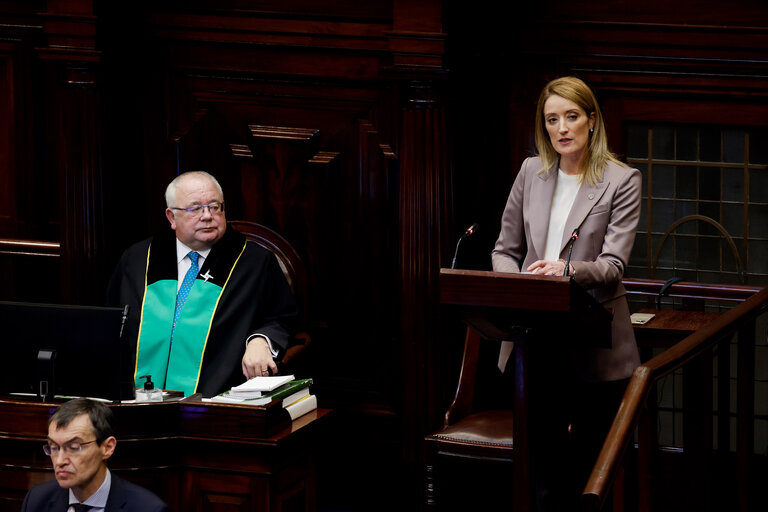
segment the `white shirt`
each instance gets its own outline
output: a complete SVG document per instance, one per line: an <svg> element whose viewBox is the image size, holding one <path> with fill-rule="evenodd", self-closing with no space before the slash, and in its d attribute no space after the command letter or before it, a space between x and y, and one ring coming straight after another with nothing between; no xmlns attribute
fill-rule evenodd
<svg viewBox="0 0 768 512"><path fill-rule="evenodd" d="M178 276L177 281L177 293L180 288L183 281L192 263L188 255L188 253L194 251L176 238ZM198 268L202 268L206 259L209 254L211 249L209 248L196 251L199 255L198 262Z"/></svg>
<svg viewBox="0 0 768 512"><path fill-rule="evenodd" d="M558 175L550 211L550 217L547 236L546 246L543 259L546 261L555 261L560 259L560 254L562 247L562 241L566 222L580 187L580 175L570 175L558 168Z"/></svg>

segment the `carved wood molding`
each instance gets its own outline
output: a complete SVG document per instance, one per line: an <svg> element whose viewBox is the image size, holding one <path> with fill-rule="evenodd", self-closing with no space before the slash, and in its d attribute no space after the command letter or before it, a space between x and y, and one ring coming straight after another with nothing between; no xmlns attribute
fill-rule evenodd
<svg viewBox="0 0 768 512"><path fill-rule="evenodd" d="M308 128L301 128L283 127L259 125L249 125L250 134L255 138L281 140L310 141L319 131L318 129Z"/></svg>
<svg viewBox="0 0 768 512"><path fill-rule="evenodd" d="M529 59L538 61L554 54L572 72L603 88L629 93L653 91L654 93L738 97L768 96L764 78L768 70L768 30L764 27L697 25L678 23L655 23L607 21L533 19L525 28L526 37L530 42L524 50ZM542 35L556 33L555 38ZM569 51L563 55L563 47Z"/></svg>

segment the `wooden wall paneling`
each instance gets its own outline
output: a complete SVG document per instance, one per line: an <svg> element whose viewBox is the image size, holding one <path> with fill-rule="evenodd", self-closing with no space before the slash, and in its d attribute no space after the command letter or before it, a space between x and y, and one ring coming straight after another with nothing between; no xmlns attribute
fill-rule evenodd
<svg viewBox="0 0 768 512"><path fill-rule="evenodd" d="M183 494L187 497L185 501L194 505L193 510L200 512L210 510L225 512L246 512L252 510L266 510L269 495L266 480L260 489L252 489L253 485L249 485L251 479L244 476L201 471L187 471L184 478ZM252 496L258 496L262 503L258 504L253 502Z"/></svg>
<svg viewBox="0 0 768 512"><path fill-rule="evenodd" d="M44 64L46 83L46 108L45 145L48 149L44 165L57 177L58 199L58 216L61 246L61 266L65 271L61 274L62 301L72 303L103 303L106 271L104 267L102 173L102 144L103 116L101 98L102 78L98 65L102 57L95 41L97 19L94 15L93 4L90 0L71 1L51 0L45 13L40 15L47 43L36 50Z"/></svg>
<svg viewBox="0 0 768 512"><path fill-rule="evenodd" d="M15 105L15 76L13 70L15 61L14 56L16 44L0 43L0 90L2 94L0 98L0 232L7 237L16 236L15 222L16 218L16 172L16 162L14 142L14 137L17 127L17 121Z"/></svg>
<svg viewBox="0 0 768 512"><path fill-rule="evenodd" d="M40 164L41 160L37 154L43 150L42 129L45 111L37 101L43 86L41 67L34 48L43 42L42 26L35 19L37 5L26 3L17 12L3 12L0 33L0 140L0 254L0 279L3 283L0 294L4 300L44 300L55 302L59 300L59 266L58 231L54 222L58 216L56 187L51 187L51 176Z"/></svg>

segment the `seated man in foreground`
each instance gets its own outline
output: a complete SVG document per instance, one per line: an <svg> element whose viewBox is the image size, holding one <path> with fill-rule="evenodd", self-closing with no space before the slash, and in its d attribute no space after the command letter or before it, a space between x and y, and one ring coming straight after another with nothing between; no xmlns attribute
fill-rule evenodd
<svg viewBox="0 0 768 512"><path fill-rule="evenodd" d="M92 400L81 398L67 402L58 408L48 421L48 441L43 450L51 457L56 480L34 486L26 495L21 512L75 511L108 512L118 511L129 512L168 512L168 506L151 492L111 474L105 462L113 455L117 442L112 429L112 411L105 404Z"/></svg>
<svg viewBox="0 0 768 512"><path fill-rule="evenodd" d="M187 396L198 392L209 398L249 378L278 372L275 361L288 346L297 316L297 308L289 286L275 256L269 251L254 243L248 243L243 235L235 230L227 230L222 189L213 176L203 172L188 172L180 175L170 183L166 191L166 213L171 229L132 246L124 253L110 282L109 303L118 306L129 304L130 310L125 332L135 344L137 388L141 385L140 376L149 375L162 389L181 390Z"/></svg>

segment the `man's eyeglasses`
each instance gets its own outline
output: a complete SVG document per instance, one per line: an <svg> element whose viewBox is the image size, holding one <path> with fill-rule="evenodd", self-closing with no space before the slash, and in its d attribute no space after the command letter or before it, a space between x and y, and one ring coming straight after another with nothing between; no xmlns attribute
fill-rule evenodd
<svg viewBox="0 0 768 512"><path fill-rule="evenodd" d="M214 215L224 211L224 202L215 202L207 205L197 205L184 208L176 207L171 207L172 210L181 210L186 211L189 215L201 216L203 212L203 209L207 208L211 215Z"/></svg>
<svg viewBox="0 0 768 512"><path fill-rule="evenodd" d="M61 446L54 444L43 444L43 450L47 456L56 457L62 449L67 455L75 455L80 453L84 446L96 442L96 440L85 442L78 442L74 441L66 443Z"/></svg>

